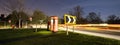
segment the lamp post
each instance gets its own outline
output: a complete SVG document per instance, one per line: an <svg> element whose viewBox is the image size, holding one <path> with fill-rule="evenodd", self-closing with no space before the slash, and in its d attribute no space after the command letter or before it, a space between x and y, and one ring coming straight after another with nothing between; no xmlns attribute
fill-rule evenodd
<svg viewBox="0 0 120 45"><path fill-rule="evenodd" d="M11 25L11 20L8 20L10 27Z"/></svg>
<svg viewBox="0 0 120 45"><path fill-rule="evenodd" d="M39 20L40 22L40 28L41 30L41 25L43 22L43 20Z"/></svg>
<svg viewBox="0 0 120 45"><path fill-rule="evenodd" d="M19 29L21 26L21 16L19 14Z"/></svg>
<svg viewBox="0 0 120 45"><path fill-rule="evenodd" d="M28 20L26 20L26 28L28 28Z"/></svg>

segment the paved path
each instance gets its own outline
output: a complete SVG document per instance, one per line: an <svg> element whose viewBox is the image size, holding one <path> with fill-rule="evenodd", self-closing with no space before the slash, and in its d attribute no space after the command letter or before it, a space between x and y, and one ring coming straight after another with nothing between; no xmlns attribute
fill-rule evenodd
<svg viewBox="0 0 120 45"><path fill-rule="evenodd" d="M120 31L119 30L117 31L118 30L113 31L109 30L109 31L102 30L104 31L100 30L99 31L95 30L85 30L75 29L74 32L79 33L90 35L92 35L102 37L109 38L113 39L120 40ZM60 27L58 28L61 30L67 31L66 30L66 28ZM68 29L68 31L73 32L73 30L72 29Z"/></svg>

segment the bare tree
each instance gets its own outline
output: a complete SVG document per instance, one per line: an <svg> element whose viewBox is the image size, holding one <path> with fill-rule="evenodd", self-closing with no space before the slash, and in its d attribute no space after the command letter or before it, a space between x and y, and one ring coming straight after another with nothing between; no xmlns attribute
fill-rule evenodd
<svg viewBox="0 0 120 45"><path fill-rule="evenodd" d="M85 19L81 16L83 16L83 8L81 6L77 6L75 7L68 12L70 15L73 15L77 17L76 22L78 23L76 24L86 23L86 19Z"/></svg>
<svg viewBox="0 0 120 45"><path fill-rule="evenodd" d="M6 12L11 12L15 10L19 12L24 10L24 1L26 0L0 0L0 4L1 10L2 10Z"/></svg>
<svg viewBox="0 0 120 45"><path fill-rule="evenodd" d="M100 19L100 15L99 15L94 12L90 12L88 16L86 18L88 23L94 24L98 24L103 22L101 18Z"/></svg>
<svg viewBox="0 0 120 45"><path fill-rule="evenodd" d="M21 12L25 12L23 11L24 9L24 4L25 0L0 0L0 5L2 10L7 13L12 13L13 11L17 11L18 13ZM17 14L16 16L19 21L19 29L21 25L20 26L21 22L21 17L22 15L21 14Z"/></svg>

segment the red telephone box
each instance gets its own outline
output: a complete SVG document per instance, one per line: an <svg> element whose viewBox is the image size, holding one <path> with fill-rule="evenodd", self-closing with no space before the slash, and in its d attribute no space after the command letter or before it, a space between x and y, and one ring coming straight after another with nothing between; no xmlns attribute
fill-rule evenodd
<svg viewBox="0 0 120 45"><path fill-rule="evenodd" d="M50 19L50 30L53 32L57 32L58 30L58 17L56 16L51 16Z"/></svg>

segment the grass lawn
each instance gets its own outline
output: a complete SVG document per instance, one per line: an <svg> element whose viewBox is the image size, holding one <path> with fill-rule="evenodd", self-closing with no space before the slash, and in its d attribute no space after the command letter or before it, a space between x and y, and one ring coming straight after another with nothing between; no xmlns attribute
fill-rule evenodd
<svg viewBox="0 0 120 45"><path fill-rule="evenodd" d="M36 30L34 29L14 29L16 30L8 29L4 29L2 30L1 28L0 33L0 45L120 45L120 41L117 40L104 38L98 37L87 35L82 34L72 33L70 32L68 36L67 37L66 32L62 31L60 31L57 33L53 33L49 31L46 31L46 29L38 29L38 32L33 32Z"/></svg>

